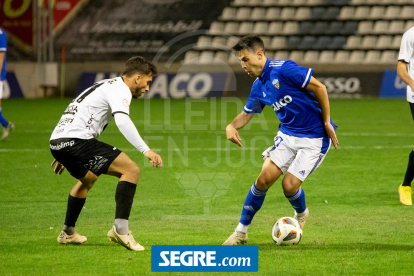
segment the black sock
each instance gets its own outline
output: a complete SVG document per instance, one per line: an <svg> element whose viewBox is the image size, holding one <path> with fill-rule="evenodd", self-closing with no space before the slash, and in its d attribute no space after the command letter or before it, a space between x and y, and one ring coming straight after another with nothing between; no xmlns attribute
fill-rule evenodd
<svg viewBox="0 0 414 276"><path fill-rule="evenodd" d="M69 195L68 199L67 212L66 211L65 225L69 227L74 227L80 213L85 203L86 199L87 198L76 198L70 195Z"/></svg>
<svg viewBox="0 0 414 276"><path fill-rule="evenodd" d="M403 186L411 186L411 183L414 177L414 151L411 151L410 155L409 156L409 160L406 173L405 176L404 181L402 185Z"/></svg>
<svg viewBox="0 0 414 276"><path fill-rule="evenodd" d="M128 220L134 197L136 189L136 184L131 183L126 181L119 181L118 185L117 186L115 197L116 205L116 212L115 219L124 219Z"/></svg>

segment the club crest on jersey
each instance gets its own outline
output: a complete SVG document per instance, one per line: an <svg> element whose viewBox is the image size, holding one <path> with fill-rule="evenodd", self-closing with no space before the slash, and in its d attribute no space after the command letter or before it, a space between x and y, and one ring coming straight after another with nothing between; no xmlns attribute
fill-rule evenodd
<svg viewBox="0 0 414 276"><path fill-rule="evenodd" d="M274 79L272 82L272 83L276 89L279 89L279 80L278 79Z"/></svg>

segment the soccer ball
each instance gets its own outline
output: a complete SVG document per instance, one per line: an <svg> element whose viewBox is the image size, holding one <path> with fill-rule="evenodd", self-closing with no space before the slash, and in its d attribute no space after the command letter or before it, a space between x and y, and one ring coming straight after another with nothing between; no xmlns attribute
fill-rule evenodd
<svg viewBox="0 0 414 276"><path fill-rule="evenodd" d="M299 243L301 239L302 235L302 230L297 220L293 218L289 217L284 217L277 220L273 226L272 231L272 238L274 242L278 245L294 245Z"/></svg>

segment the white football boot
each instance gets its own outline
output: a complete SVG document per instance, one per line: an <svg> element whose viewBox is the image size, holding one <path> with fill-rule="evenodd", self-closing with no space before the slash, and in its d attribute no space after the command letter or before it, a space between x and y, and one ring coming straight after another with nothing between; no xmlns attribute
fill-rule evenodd
<svg viewBox="0 0 414 276"><path fill-rule="evenodd" d="M295 214L294 219L296 219L299 223L301 229L303 229L304 225L309 214L309 211L307 207L304 212L300 213L297 213L295 210Z"/></svg>
<svg viewBox="0 0 414 276"><path fill-rule="evenodd" d="M235 232L222 244L225 245L234 245L243 244L247 243L247 233L246 233L239 231L235 230Z"/></svg>
<svg viewBox="0 0 414 276"><path fill-rule="evenodd" d="M129 250L140 251L146 250L145 249L145 248L135 241L130 231L125 235L121 235L117 233L116 228L114 225L111 230L110 229L107 235L110 241L117 243L123 246Z"/></svg>
<svg viewBox="0 0 414 276"><path fill-rule="evenodd" d="M69 235L64 231L62 230L59 235L57 239L58 243L63 245L70 244L81 244L87 241L87 238L84 236L79 235L75 230L75 233L73 235Z"/></svg>

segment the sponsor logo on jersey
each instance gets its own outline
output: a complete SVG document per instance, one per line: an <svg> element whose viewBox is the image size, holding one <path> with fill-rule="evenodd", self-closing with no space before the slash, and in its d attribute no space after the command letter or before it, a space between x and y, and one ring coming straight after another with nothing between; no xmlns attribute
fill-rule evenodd
<svg viewBox="0 0 414 276"><path fill-rule="evenodd" d="M279 89L279 80L278 79L274 79L272 82L272 83L276 89Z"/></svg>
<svg viewBox="0 0 414 276"><path fill-rule="evenodd" d="M122 102L124 106L128 108L130 105L128 101L129 100L124 99Z"/></svg>
<svg viewBox="0 0 414 276"><path fill-rule="evenodd" d="M272 105L272 106L274 110L274 111L278 111L285 106L293 101L292 97L290 95L286 95L286 96L278 101L277 101L273 104Z"/></svg>
<svg viewBox="0 0 414 276"><path fill-rule="evenodd" d="M54 145L50 144L50 149L55 150L59 150L66 147L71 146L73 146L75 143L75 141L69 141L67 142L62 142L59 144Z"/></svg>

